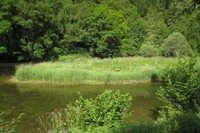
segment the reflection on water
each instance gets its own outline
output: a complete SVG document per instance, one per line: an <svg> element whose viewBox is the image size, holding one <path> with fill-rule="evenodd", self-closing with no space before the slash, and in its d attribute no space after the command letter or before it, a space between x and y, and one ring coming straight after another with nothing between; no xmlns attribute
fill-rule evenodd
<svg viewBox="0 0 200 133"><path fill-rule="evenodd" d="M56 108L65 108L67 103L75 101L78 97L76 96L78 91L82 93L83 97L89 98L94 97L101 93L103 93L105 89L119 90L123 93L129 93L133 98L132 106L131 108L134 112L130 119L133 120L151 120L151 110L157 107L162 104L155 98L155 91L159 86L159 84L145 83L138 83L130 85L80 85L72 86L62 85L48 84L44 84L16 83L18 84L6 82L12 74L14 76L15 69L14 65L0 65L0 111L6 110L15 107L10 117L15 117L21 113L26 113L23 117L21 122L18 127L18 131L25 133L35 133L38 126L36 120L39 116L44 115L52 111Z"/></svg>

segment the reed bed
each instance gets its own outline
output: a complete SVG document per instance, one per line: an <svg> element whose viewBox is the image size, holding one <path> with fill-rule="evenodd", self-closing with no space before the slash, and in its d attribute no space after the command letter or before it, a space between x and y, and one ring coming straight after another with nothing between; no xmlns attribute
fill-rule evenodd
<svg viewBox="0 0 200 133"><path fill-rule="evenodd" d="M169 66L177 62L179 60L175 58L169 58L157 57L151 58L135 57L133 58L125 58L103 59L97 59L91 58L93 59L72 60L68 60L64 62L46 62L34 64L29 64L19 65L15 74L16 78L20 81L28 81L53 82L62 83L77 84L97 84L120 83L129 83L137 81L150 81L153 74L160 78L161 76L166 70Z"/></svg>

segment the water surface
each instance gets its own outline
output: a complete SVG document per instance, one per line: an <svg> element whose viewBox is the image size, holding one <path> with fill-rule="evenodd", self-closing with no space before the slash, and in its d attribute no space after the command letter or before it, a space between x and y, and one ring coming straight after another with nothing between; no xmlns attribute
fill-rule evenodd
<svg viewBox="0 0 200 133"><path fill-rule="evenodd" d="M160 85L156 83L137 83L129 85L64 85L52 84L16 83L12 83L8 81L10 77L14 75L15 71L15 64L0 64L0 111L7 110L15 107L12 113L9 117L15 117L21 113L25 113L21 121L18 125L18 132L25 133L37 133L38 124L35 120L40 116L45 115L57 108L58 109L65 108L67 103L73 102L78 98L77 93L78 91L82 93L83 97L88 98L93 98L102 93L107 89L118 90L123 93L129 93L133 98L132 105L130 110L134 111L133 115L130 118L130 120L143 120L145 121L152 120L152 110L161 105L161 103L156 99L155 92Z"/></svg>

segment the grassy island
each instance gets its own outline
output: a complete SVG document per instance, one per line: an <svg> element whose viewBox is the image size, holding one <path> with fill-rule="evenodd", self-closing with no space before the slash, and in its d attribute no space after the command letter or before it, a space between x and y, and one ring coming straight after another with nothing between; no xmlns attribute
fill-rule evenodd
<svg viewBox="0 0 200 133"><path fill-rule="evenodd" d="M106 59L84 58L70 59L60 62L46 62L38 63L34 64L34 63L22 65L18 66L16 73L17 80L21 81L42 82L46 82L74 84L98 84L121 83L129 83L142 81L150 81L152 77L155 78L160 78L167 68L179 59L173 58L169 58L157 57L151 58L135 57L133 58L122 58Z"/></svg>

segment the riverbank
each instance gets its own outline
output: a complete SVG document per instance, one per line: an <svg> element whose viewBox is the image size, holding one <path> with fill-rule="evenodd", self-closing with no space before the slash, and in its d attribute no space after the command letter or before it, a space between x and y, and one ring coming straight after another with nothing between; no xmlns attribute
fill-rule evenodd
<svg viewBox="0 0 200 133"><path fill-rule="evenodd" d="M147 82L152 80L156 80L161 78L163 74L169 66L177 62L178 59L174 58L167 58L159 57L149 58L135 57L133 58L125 58L103 59L97 59L91 58L87 59L68 60L64 62L46 62L34 64L29 64L21 65L17 66L17 68L14 81L21 82L40 82L47 83L45 82L55 83L78 84L115 84L119 83L126 84L134 82Z"/></svg>

